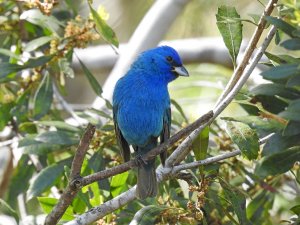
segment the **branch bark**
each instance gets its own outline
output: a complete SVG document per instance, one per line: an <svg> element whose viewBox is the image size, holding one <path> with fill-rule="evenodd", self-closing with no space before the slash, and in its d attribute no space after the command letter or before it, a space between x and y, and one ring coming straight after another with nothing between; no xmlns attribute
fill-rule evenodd
<svg viewBox="0 0 300 225"><path fill-rule="evenodd" d="M67 187L64 191L60 198L58 203L53 209L50 214L48 214L45 220L45 225L50 225L57 224L57 223L64 213L67 208L71 203L74 198L81 187L81 180L80 173L82 165L84 158L89 146L89 144L94 134L95 130L95 126L90 124L89 123L84 134L81 139L78 147L75 154L72 164L70 177L70 181Z"/></svg>

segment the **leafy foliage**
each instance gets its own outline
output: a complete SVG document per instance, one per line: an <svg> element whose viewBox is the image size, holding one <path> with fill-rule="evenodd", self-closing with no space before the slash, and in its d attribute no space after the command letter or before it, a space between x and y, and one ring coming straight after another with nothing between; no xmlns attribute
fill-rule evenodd
<svg viewBox="0 0 300 225"><path fill-rule="evenodd" d="M299 192L300 130L300 60L294 52L299 49L300 11L299 6L287 0L284 4L278 6L280 18L266 17L267 22L278 27L276 52L285 51L285 55L267 52L269 69L260 74L270 83L248 86L236 97L235 104L240 106L239 111L243 110L243 115L233 113L216 121L202 132L193 144L193 152L189 154L183 163L199 160L238 148L242 152L242 157L235 157L222 162L191 169L192 178L187 180L171 179L159 185L159 197L133 202L99 220L99 224L129 224L133 218L138 224L265 224L277 224L283 220L290 224L299 223L300 201L294 194ZM104 11L96 11L91 4L86 2L86 8L90 10L91 17L82 18L71 1L66 0L64 5L58 8L50 5L31 5L27 2L5 1L0 2L1 12L5 21L0 23L0 131L8 128L12 131L8 139L14 137L22 154L11 172L4 171L10 182L7 187L0 185L0 194L4 188L5 193L0 199L0 212L9 215L18 221L20 217L19 204L20 199L26 199L27 214L38 215L42 212L48 214L59 201L55 196L65 189L69 181L71 161L84 129L80 122L74 125L67 122L70 113L75 120L84 119L96 125L97 130L84 161L81 172L83 176L113 167L122 163L113 129L111 105L105 98L106 108L102 110L88 109L84 111L73 112L61 107L59 100L66 92L66 83L76 75L70 66L74 55L74 48L84 48L92 42L101 38L115 47L119 44L114 31L107 25ZM68 221L92 208L121 194L136 184L136 171L131 171L98 181L82 188L64 214L61 220ZM238 55L242 37L242 20L234 7L220 6L217 13L217 24L234 64ZM186 109L172 99L172 134L186 125L192 119L185 115ZM82 69L91 89L102 99L102 89L96 78L85 64L79 60ZM292 194L288 199L285 193L287 187ZM197 76L191 78L194 84L197 80ZM213 82L220 82L218 76ZM175 150L177 144L168 150ZM101 118L96 118L91 114L96 114ZM267 137L265 144L262 140Z"/></svg>

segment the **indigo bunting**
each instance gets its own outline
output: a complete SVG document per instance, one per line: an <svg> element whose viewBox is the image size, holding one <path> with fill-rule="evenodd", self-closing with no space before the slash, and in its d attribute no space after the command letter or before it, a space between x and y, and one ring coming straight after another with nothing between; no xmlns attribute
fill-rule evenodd
<svg viewBox="0 0 300 225"><path fill-rule="evenodd" d="M129 146L131 145L135 151L139 164L138 168L136 196L141 199L149 197L155 197L157 194L157 185L155 169L155 159L147 161L140 160L142 156L152 149L157 146L158 137L160 137L160 141L163 142L170 137L171 118L170 101L168 90L168 83L174 80L179 76L189 76L188 71L183 67L182 62L177 52L172 48L168 46L162 46L141 53L132 65L128 72L123 77L119 79L115 87L113 95L113 116L118 144L119 144L124 161L130 161L130 150ZM167 156L165 152L159 155L163 166Z"/></svg>

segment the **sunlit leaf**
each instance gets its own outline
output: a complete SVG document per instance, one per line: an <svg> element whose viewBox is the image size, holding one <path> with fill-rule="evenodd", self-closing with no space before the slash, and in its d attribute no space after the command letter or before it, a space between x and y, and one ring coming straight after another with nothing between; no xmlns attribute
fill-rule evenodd
<svg viewBox="0 0 300 225"><path fill-rule="evenodd" d="M104 19L102 19L98 13L94 10L90 4L89 5L91 13L96 25L97 31L99 32L103 39L117 47L119 46L119 43L115 33L111 27L107 25L107 24Z"/></svg>
<svg viewBox="0 0 300 225"><path fill-rule="evenodd" d="M113 197L117 196L118 195L125 189L127 185L126 186L126 181L128 177L129 172L123 172L125 173L118 174L112 177L111 184L110 182L111 189L111 193Z"/></svg>
<svg viewBox="0 0 300 225"><path fill-rule="evenodd" d="M70 131L73 132L77 132L77 133L81 132L81 129L72 125L69 124L63 121L37 121L37 124L39 124L47 126L53 126L60 130Z"/></svg>
<svg viewBox="0 0 300 225"><path fill-rule="evenodd" d="M242 39L242 24L240 19L240 15L239 15L234 7L226 6L221 6L218 8L218 12L216 15L218 28L223 38L225 44L228 49L234 65L236 65L236 59L239 52L240 47Z"/></svg>
<svg viewBox="0 0 300 225"><path fill-rule="evenodd" d="M53 198L49 197L39 197L37 198L43 210L46 214L49 214L57 203L58 203L58 199ZM74 219L73 207L72 206L68 206L68 207L63 215L61 219L64 220L68 221Z"/></svg>
<svg viewBox="0 0 300 225"><path fill-rule="evenodd" d="M198 136L193 142L192 147L195 157L197 161L205 159L207 157L207 153L209 140L209 129L210 131L209 125L202 130ZM199 167L200 173L202 176L204 171L204 166L201 166Z"/></svg>
<svg viewBox="0 0 300 225"><path fill-rule="evenodd" d="M29 52L30 52L37 49L38 48L49 42L54 38L50 36L42 36L44 37L40 37L32 40L25 45L24 51Z"/></svg>
<svg viewBox="0 0 300 225"><path fill-rule="evenodd" d="M244 156L248 158L249 160L256 159L258 155L259 147L259 141L257 133L247 125L243 123L237 122L232 122L228 121L227 124L227 128L226 130L229 135L234 143L238 146Z"/></svg>
<svg viewBox="0 0 300 225"><path fill-rule="evenodd" d="M26 20L31 23L37 25L41 27L49 30L53 33L57 35L57 31L58 32L60 27L65 25L62 23L53 16L52 15L48 16L42 14L40 10L36 9L25 10L20 16L21 21L22 20Z"/></svg>

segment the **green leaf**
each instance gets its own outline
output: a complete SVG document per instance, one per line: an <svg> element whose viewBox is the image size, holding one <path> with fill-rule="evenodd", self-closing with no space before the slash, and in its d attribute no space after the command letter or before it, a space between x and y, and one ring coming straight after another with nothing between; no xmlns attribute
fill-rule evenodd
<svg viewBox="0 0 300 225"><path fill-rule="evenodd" d="M193 151L196 159L197 161L205 159L207 157L207 153L209 140L209 133L210 129L209 126L207 126L201 131L197 138L193 141L192 146ZM200 173L202 176L204 171L204 166L201 166L199 167Z"/></svg>
<svg viewBox="0 0 300 225"><path fill-rule="evenodd" d="M72 125L69 124L63 121L38 121L35 123L42 125L49 126L53 126L60 130L70 131L71 132L80 133L81 131L81 129Z"/></svg>
<svg viewBox="0 0 300 225"><path fill-rule="evenodd" d="M56 145L42 142L41 142L34 139L35 137L35 135L27 135L26 137L20 140L18 146L20 147L24 147L24 154L29 154L44 155L50 152L55 150L59 150L65 146Z"/></svg>
<svg viewBox="0 0 300 225"><path fill-rule="evenodd" d="M111 27L107 25L107 23L101 17L92 7L90 3L89 4L90 10L94 21L96 25L96 29L105 41L112 44L116 47L120 46L119 45L119 43L115 33Z"/></svg>
<svg viewBox="0 0 300 225"><path fill-rule="evenodd" d="M246 225L250 224L250 223L247 218L246 213L246 199L242 192L240 191L236 188L232 186L223 180L221 179L219 179L221 185L224 191L226 198L231 204L237 216L240 223L241 224Z"/></svg>
<svg viewBox="0 0 300 225"><path fill-rule="evenodd" d="M79 137L74 134L74 133L62 131L47 131L36 136L35 139L37 141L50 144L59 145L73 145L79 143Z"/></svg>
<svg viewBox="0 0 300 225"><path fill-rule="evenodd" d="M280 134L282 133L275 133L274 135L269 138L263 148L262 153L263 156L268 156L281 151L299 143L300 143L299 137L297 135L289 136L284 136Z"/></svg>
<svg viewBox="0 0 300 225"><path fill-rule="evenodd" d="M155 223L155 222L160 213L168 208L167 206L161 205L148 205L137 211L132 221L131 220L131 224L142 225L156 224Z"/></svg>
<svg viewBox="0 0 300 225"><path fill-rule="evenodd" d="M57 203L58 203L58 199L53 198L49 197L39 197L37 198L43 210L46 214L49 214ZM73 220L74 218L73 208L72 206L68 206L68 207L63 215L61 219L66 221Z"/></svg>
<svg viewBox="0 0 300 225"><path fill-rule="evenodd" d="M99 96L101 96L102 92L102 89L100 85L96 79L93 75L81 60L78 58L79 61L82 67L83 71L87 78L91 86L95 93Z"/></svg>
<svg viewBox="0 0 300 225"><path fill-rule="evenodd" d="M59 177L63 174L64 170L64 166L66 165L70 166L73 158L69 158L49 166L43 169L34 177L33 177L28 190L27 193L27 201L28 201L33 198L38 196L45 191L50 188Z"/></svg>
<svg viewBox="0 0 300 225"><path fill-rule="evenodd" d="M259 147L259 139L256 132L247 125L243 123L237 122L232 122L228 121L227 124L227 128L226 130L232 140L239 148L244 156L248 158L249 160L256 159L258 155Z"/></svg>
<svg viewBox="0 0 300 225"><path fill-rule="evenodd" d="M67 58L60 58L58 61L58 65L60 69L60 71L64 73L67 77L74 78L75 76L73 69L72 70L71 65Z"/></svg>
<svg viewBox="0 0 300 225"><path fill-rule="evenodd" d="M188 119L185 114L181 106L173 99L171 99L171 103L176 109L184 119L186 123L188 123Z"/></svg>
<svg viewBox="0 0 300 225"><path fill-rule="evenodd" d="M29 42L25 45L24 51L29 52L30 52L37 49L38 48L49 42L54 38L50 36L42 36L44 37L40 37L33 40Z"/></svg>
<svg viewBox="0 0 300 225"><path fill-rule="evenodd" d="M263 178L270 175L276 175L281 174L286 172L292 168L295 162L300 160L300 147L298 146L297 146L265 157L264 157L255 169L255 174Z"/></svg>
<svg viewBox="0 0 300 225"><path fill-rule="evenodd" d="M3 55L8 56L17 60L20 60L21 59L20 56L7 49L1 48L0 49L0 54Z"/></svg>
<svg viewBox="0 0 300 225"><path fill-rule="evenodd" d="M5 104L0 104L0 131L2 131L10 120L11 120L12 116L10 113L10 111L13 106L13 104L12 103L9 103Z"/></svg>
<svg viewBox="0 0 300 225"><path fill-rule="evenodd" d="M18 224L19 222L19 217L16 211L8 204L2 199L0 197L0 213L3 213L10 216L14 217L17 222Z"/></svg>
<svg viewBox="0 0 300 225"><path fill-rule="evenodd" d="M42 14L40 10L36 9L33 9L25 11L20 15L20 19L22 20L26 20L31 23L39 26L46 29L50 30L50 31L58 36L57 34L60 28L60 26L64 27L64 24L58 20L53 16L52 15L48 16Z"/></svg>
<svg viewBox="0 0 300 225"><path fill-rule="evenodd" d="M277 66L270 69L261 73L262 76L266 79L272 80L285 79L298 73L300 73L300 71L299 64L286 64L278 66Z"/></svg>
<svg viewBox="0 0 300 225"><path fill-rule="evenodd" d="M298 73L297 75L292 77L289 79L288 80L286 84L287 87L295 87L300 86L300 76Z"/></svg>
<svg viewBox="0 0 300 225"><path fill-rule="evenodd" d="M250 201L247 207L247 216L251 221L254 224L264 224L266 221L266 212L268 215L269 210L271 210L273 206L274 198L274 193L264 190L262 192L258 192L255 196L252 201Z"/></svg>
<svg viewBox="0 0 300 225"><path fill-rule="evenodd" d="M290 209L292 212L299 216L300 214L300 205L297 205L291 208Z"/></svg>
<svg viewBox="0 0 300 225"><path fill-rule="evenodd" d="M280 123L277 121L273 119L269 118L263 118L256 116L242 116L238 117L222 117L221 119L229 121L233 121L240 122L244 123L248 125L253 129L255 129L259 131L263 131L274 132L281 130L284 128L284 124Z"/></svg>
<svg viewBox="0 0 300 225"><path fill-rule="evenodd" d="M9 185L7 189L6 198L6 202L14 209L16 209L18 205L16 196L17 196L21 193L25 193L28 189L29 185L29 181L33 175L34 171L35 173L35 168L32 164L31 160L29 159L28 155L21 155L23 156L19 159L17 167L15 168L14 169Z"/></svg>
<svg viewBox="0 0 300 225"><path fill-rule="evenodd" d="M7 77L13 73L15 73L23 69L24 67L20 65L16 64L6 63L8 62L2 62L4 63L0 63L0 69L1 67L0 74L0 81L5 78L14 78L12 77Z"/></svg>
<svg viewBox="0 0 300 225"><path fill-rule="evenodd" d="M289 121L284 130L283 131L283 136L290 136L300 134L300 122L298 121Z"/></svg>
<svg viewBox="0 0 300 225"><path fill-rule="evenodd" d="M242 39L242 25L241 20L239 15L234 7L226 6L222 6L218 8L218 13L216 14L217 24L219 30L223 38L225 44L227 48L228 49L234 65L236 65L236 59L239 52L240 47Z"/></svg>
<svg viewBox="0 0 300 225"><path fill-rule="evenodd" d="M46 72L35 94L34 99L34 108L33 110L35 119L39 119L45 115L46 114L47 114L51 106L53 97L52 81L51 77L48 72Z"/></svg>
<svg viewBox="0 0 300 225"><path fill-rule="evenodd" d="M125 173L118 174L112 177L111 184L110 182L111 192L112 196L114 197L118 195L127 187L127 183L126 183L129 173L127 172L123 172Z"/></svg>
<svg viewBox="0 0 300 225"><path fill-rule="evenodd" d="M267 21L274 25L279 29L283 31L285 33L292 37L293 37L293 33L296 29L296 28L286 22L281 19L276 18L271 16L267 16L265 17L266 21Z"/></svg>
<svg viewBox="0 0 300 225"><path fill-rule="evenodd" d="M279 112L279 117L280 116L287 119L291 120L300 121L299 112L300 114L300 99L292 101L291 101L287 108L286 109L286 110L280 113Z"/></svg>
<svg viewBox="0 0 300 225"><path fill-rule="evenodd" d="M33 68L45 65L47 63L55 56L53 55L43 55L43 56L36 58L31 58L25 63L24 68Z"/></svg>
<svg viewBox="0 0 300 225"><path fill-rule="evenodd" d="M300 39L298 38L291 38L293 39L289 39L284 41L279 45L289 50L300 50Z"/></svg>
<svg viewBox="0 0 300 225"><path fill-rule="evenodd" d="M285 87L284 85L271 83L266 83L268 84L262 84L257 86L250 91L253 95L261 95L272 96L276 95L290 99L295 99L300 97L300 92L293 89Z"/></svg>
<svg viewBox="0 0 300 225"><path fill-rule="evenodd" d="M27 121L28 108L29 103L29 99L31 92L30 88L29 88L20 96L19 96L16 102L16 105L11 109L10 113L16 118L18 123L20 123L26 121Z"/></svg>

